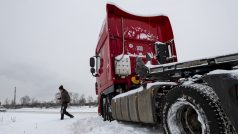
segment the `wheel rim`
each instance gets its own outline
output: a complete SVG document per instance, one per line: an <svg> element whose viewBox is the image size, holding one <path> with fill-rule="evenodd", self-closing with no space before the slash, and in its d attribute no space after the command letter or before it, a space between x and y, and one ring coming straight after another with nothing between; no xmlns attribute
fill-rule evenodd
<svg viewBox="0 0 238 134"><path fill-rule="evenodd" d="M182 134L204 134L208 132L209 130L208 126L206 125L207 123L208 122L203 110L200 108L195 107L194 105L182 98L181 98L171 106L168 112L167 119L168 128L171 133Z"/></svg>

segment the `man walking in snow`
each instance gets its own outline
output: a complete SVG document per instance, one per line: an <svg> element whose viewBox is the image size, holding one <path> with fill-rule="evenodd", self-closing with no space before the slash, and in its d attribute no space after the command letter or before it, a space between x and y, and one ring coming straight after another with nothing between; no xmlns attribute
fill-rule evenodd
<svg viewBox="0 0 238 134"><path fill-rule="evenodd" d="M59 88L60 92L60 98L57 99L61 100L61 120L65 119L64 118L64 114L70 117L71 118L75 117L66 111L68 104L70 101L70 97L68 93L64 88L62 84Z"/></svg>

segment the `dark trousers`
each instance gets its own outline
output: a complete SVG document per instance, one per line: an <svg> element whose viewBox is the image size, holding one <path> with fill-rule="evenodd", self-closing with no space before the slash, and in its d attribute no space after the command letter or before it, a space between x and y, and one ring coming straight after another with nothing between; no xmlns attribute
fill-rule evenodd
<svg viewBox="0 0 238 134"><path fill-rule="evenodd" d="M71 118L75 117L66 111L67 107L67 104L62 104L61 107L61 120L65 119L64 118L64 114L70 117Z"/></svg>

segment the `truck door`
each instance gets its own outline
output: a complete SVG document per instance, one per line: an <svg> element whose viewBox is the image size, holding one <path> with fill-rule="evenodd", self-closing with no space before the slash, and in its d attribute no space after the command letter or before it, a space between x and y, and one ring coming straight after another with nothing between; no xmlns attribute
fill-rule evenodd
<svg viewBox="0 0 238 134"><path fill-rule="evenodd" d="M109 78L109 67L110 57L109 46L108 46L109 44L107 40L104 43L104 44L100 50L98 54L100 57L100 61L98 61L99 65L98 63L99 68L98 71L99 77L97 79L98 84L98 88L101 89L108 85L109 80L110 76Z"/></svg>

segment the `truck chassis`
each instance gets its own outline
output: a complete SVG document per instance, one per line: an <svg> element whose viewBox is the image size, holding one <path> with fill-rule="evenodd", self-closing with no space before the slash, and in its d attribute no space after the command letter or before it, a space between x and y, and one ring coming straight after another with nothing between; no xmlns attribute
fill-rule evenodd
<svg viewBox="0 0 238 134"><path fill-rule="evenodd" d="M238 62L238 54L232 54L228 55L191 61L160 65L156 66L143 67L149 69L144 80L145 85L137 89L132 90L128 92L120 94L106 101L104 112L107 120L113 120L112 119L127 121L149 123L163 123L166 133L225 133L235 133L238 128L238 73L237 68ZM141 72L138 69L138 76L145 71ZM213 71L219 69L224 71ZM234 76L234 69L237 74Z"/></svg>

